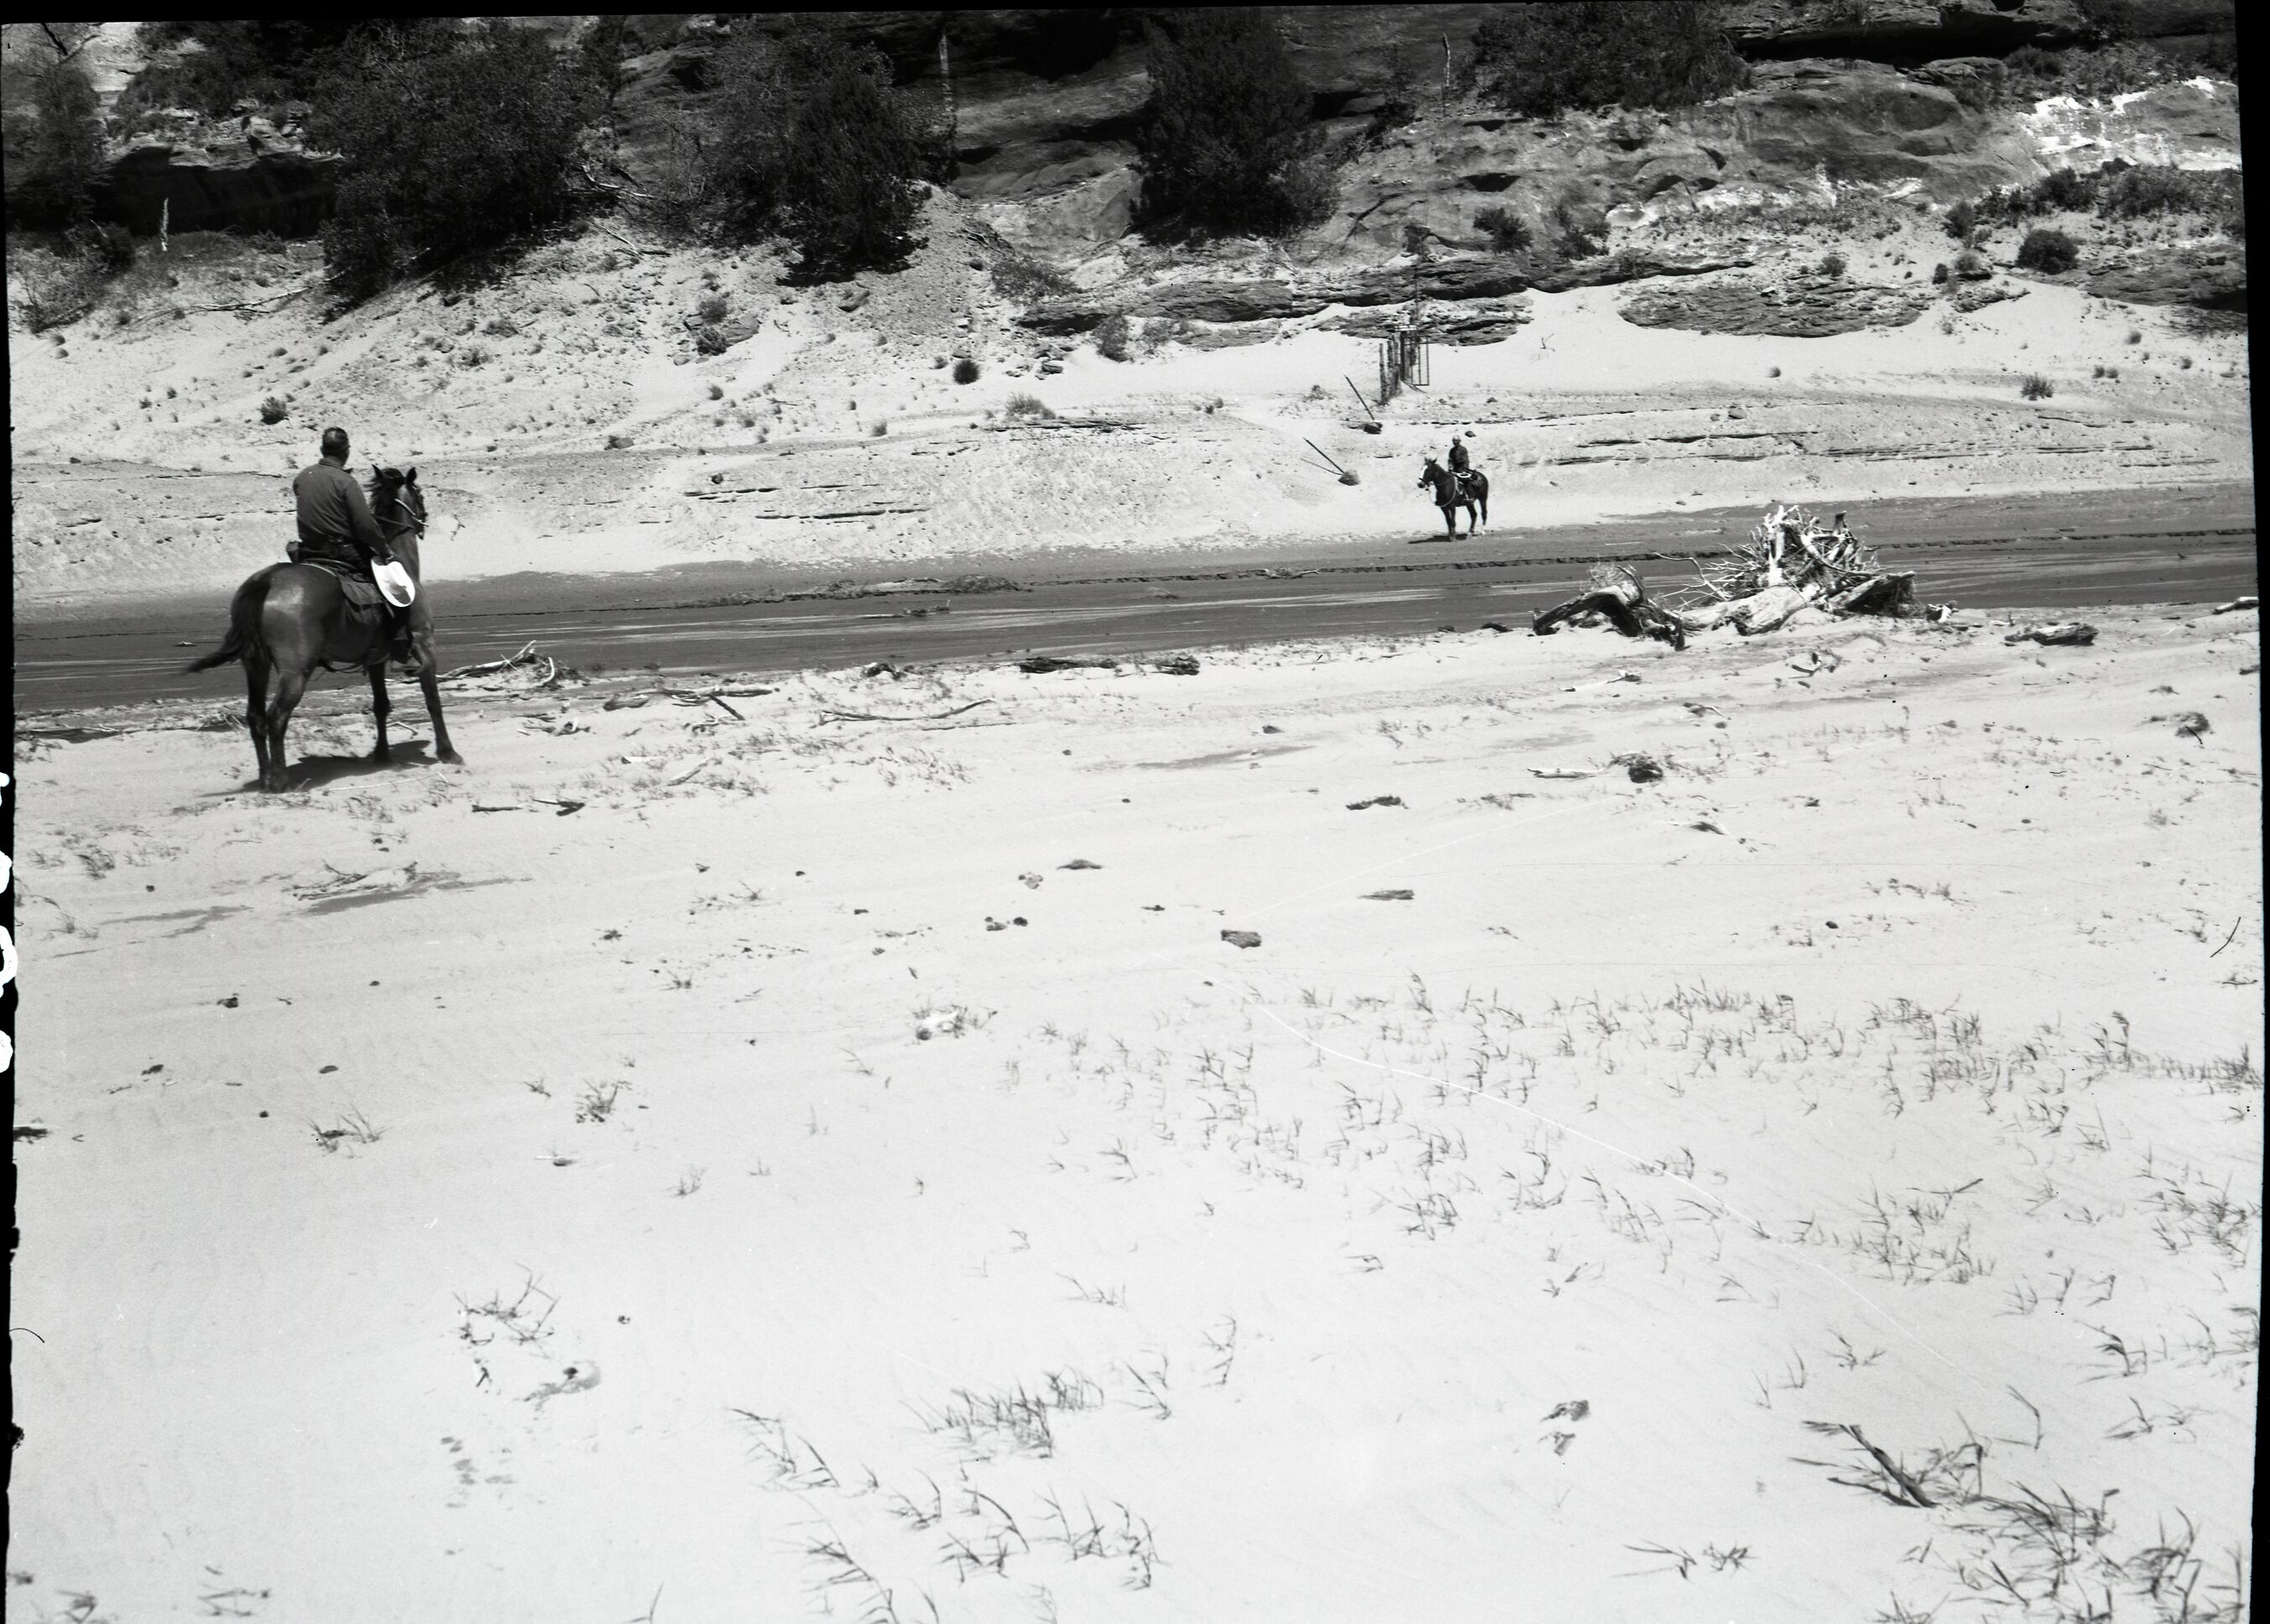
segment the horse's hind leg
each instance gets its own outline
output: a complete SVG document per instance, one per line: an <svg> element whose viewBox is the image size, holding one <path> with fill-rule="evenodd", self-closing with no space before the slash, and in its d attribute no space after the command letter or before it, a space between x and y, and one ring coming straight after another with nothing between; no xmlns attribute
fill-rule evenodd
<svg viewBox="0 0 2270 1624"><path fill-rule="evenodd" d="M386 684L383 659L367 668L372 689L376 738L371 758L375 761L384 762L389 757L388 719L390 710L390 701Z"/></svg>
<svg viewBox="0 0 2270 1624"><path fill-rule="evenodd" d="M263 780L263 789L278 792L287 787L286 769L286 738L290 718L307 687L308 673L287 667L278 671L275 691L267 706L268 738L268 756Z"/></svg>
<svg viewBox="0 0 2270 1624"><path fill-rule="evenodd" d="M266 693L270 675L269 668L260 660L249 656L242 662L248 686L247 724L255 748L257 781L267 788L269 775L269 745L266 730Z"/></svg>

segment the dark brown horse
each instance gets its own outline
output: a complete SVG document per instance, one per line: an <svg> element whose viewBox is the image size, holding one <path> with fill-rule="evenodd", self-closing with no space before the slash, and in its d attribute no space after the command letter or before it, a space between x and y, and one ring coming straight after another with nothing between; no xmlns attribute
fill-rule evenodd
<svg viewBox="0 0 2270 1624"><path fill-rule="evenodd" d="M1449 535L1457 538L1455 510L1463 506L1467 511L1468 536L1473 534L1480 523L1487 520L1488 481L1479 470L1458 473L1444 468L1430 455L1416 484L1430 488L1432 498L1442 512Z"/></svg>
<svg viewBox="0 0 2270 1624"><path fill-rule="evenodd" d="M289 720L316 668L366 671L371 684L377 738L371 760L381 762L388 757L387 721L390 708L384 674L391 642L386 627L352 615L338 576L314 565L283 563L264 567L246 581L232 600L230 628L221 648L189 665L190 672L241 661L249 691L247 723L254 744L261 787L271 791L286 789L285 740ZM420 581L419 548L427 518L413 467L406 472L381 468L374 473L370 501L373 514L394 555L415 582ZM407 614L408 644L434 731L436 756L444 762L458 762L443 722L432 640L432 619L422 584Z"/></svg>

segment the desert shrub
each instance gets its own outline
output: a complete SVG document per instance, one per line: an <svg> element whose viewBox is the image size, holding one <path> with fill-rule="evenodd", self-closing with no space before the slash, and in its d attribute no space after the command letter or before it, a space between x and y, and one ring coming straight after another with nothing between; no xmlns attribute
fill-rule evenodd
<svg viewBox="0 0 2270 1624"><path fill-rule="evenodd" d="M1967 248L1955 255L1952 267L1955 276L1963 280L1984 280L1992 276L1992 269L1985 258L1975 250Z"/></svg>
<svg viewBox="0 0 2270 1624"><path fill-rule="evenodd" d="M2051 397L2055 394L2054 387L2049 380L2037 373L2027 376L2021 382L2020 389L2021 397L2028 400L2040 400Z"/></svg>
<svg viewBox="0 0 2270 1624"><path fill-rule="evenodd" d="M1831 278L1840 278L1844 275L1847 269L1847 260L1842 254L1832 251L1823 257L1820 269L1823 275Z"/></svg>
<svg viewBox="0 0 2270 1624"><path fill-rule="evenodd" d="M1949 209L1945 218L1944 227L1949 236L1959 241L1966 241L1977 226L1977 210L1971 202L1965 200L1957 203Z"/></svg>
<svg viewBox="0 0 2270 1624"><path fill-rule="evenodd" d="M78 320L93 308L102 284L78 258L35 245L20 247L11 244L9 250L8 278L10 299L29 331L40 334Z"/></svg>
<svg viewBox="0 0 2270 1624"><path fill-rule="evenodd" d="M82 68L73 60L51 62L35 70L25 105L6 109L5 207L10 230L57 229L87 219L92 207L93 191L101 169L103 132L96 95Z"/></svg>
<svg viewBox="0 0 2270 1624"><path fill-rule="evenodd" d="M2093 367L2092 374L2094 378L2118 381L2120 375L2119 369L2116 367L2100 363Z"/></svg>
<svg viewBox="0 0 2270 1624"><path fill-rule="evenodd" d="M2079 248L2073 239L2063 232L2051 228L2037 228L2029 233L2017 251L2014 263L2021 268L2053 275L2072 270L2078 263Z"/></svg>
<svg viewBox="0 0 2270 1624"><path fill-rule="evenodd" d="M404 25L344 18L271 18L231 20L163 20L142 24L138 41L151 59L122 92L115 110L131 123L148 112L176 107L215 116L227 115L243 100L267 107L312 97L323 78L358 47L401 49L405 32L431 36L443 32L432 21Z"/></svg>
<svg viewBox="0 0 2270 1624"><path fill-rule="evenodd" d="M1010 397L1004 409L1004 415L1011 419L1054 419L1057 414L1044 403L1031 394L1020 392Z"/></svg>
<svg viewBox="0 0 2270 1624"><path fill-rule="evenodd" d="M1094 339L1098 352L1107 359L1119 362L1130 360L1131 323L1124 314L1114 314L1102 322L1094 330Z"/></svg>
<svg viewBox="0 0 2270 1624"><path fill-rule="evenodd" d="M1312 99L1295 74L1271 14L1258 9L1174 11L1146 24L1151 95L1144 108L1139 144L1142 222L1154 233L1284 235L1316 222L1330 212L1336 189L1308 124Z"/></svg>
<svg viewBox="0 0 2270 1624"><path fill-rule="evenodd" d="M307 129L311 144L341 153L345 168L323 242L335 289L350 298L363 297L412 271L430 270L571 218L581 200L575 162L582 125L593 103L588 81L545 41L530 32L493 25L470 33L417 36L422 47L367 48L323 82Z"/></svg>
<svg viewBox="0 0 2270 1624"><path fill-rule="evenodd" d="M713 292L707 294L697 303L697 313L703 322L714 324L723 320L730 311L730 301L719 293Z"/></svg>
<svg viewBox="0 0 2270 1624"><path fill-rule="evenodd" d="M697 353L707 356L723 353L731 346L723 330L714 324L704 323L694 329L694 340Z"/></svg>
<svg viewBox="0 0 2270 1624"><path fill-rule="evenodd" d="M2071 169L2060 169L2052 172L2034 186L2029 196L2032 211L2038 212L2085 210L2093 204L2096 189L2091 178Z"/></svg>
<svg viewBox="0 0 2270 1624"><path fill-rule="evenodd" d="M135 266L137 253L133 237L124 227L115 224L88 220L72 226L64 235L70 251L85 263L98 278L107 280L122 276Z"/></svg>
<svg viewBox="0 0 2270 1624"><path fill-rule="evenodd" d="M508 316L501 315L491 318L481 330L489 336L507 337L518 336L522 330L517 323Z"/></svg>
<svg viewBox="0 0 2270 1624"><path fill-rule="evenodd" d="M979 365L971 358L965 356L956 360L951 374L957 384L968 384L976 382L981 374Z"/></svg>
<svg viewBox="0 0 2270 1624"><path fill-rule="evenodd" d="M289 407L284 400L278 397L271 396L263 400L259 409L259 416L263 424L273 425L283 421L289 414Z"/></svg>
<svg viewBox="0 0 2270 1624"><path fill-rule="evenodd" d="M920 213L916 181L936 166L924 122L909 102L892 89L889 62L875 48L845 49L838 41L793 32L778 41L753 33L731 46L720 62L721 93L715 107L716 137L709 157L718 217L727 236L745 241L776 229L799 250L802 275L833 278L901 265L915 245L912 232Z"/></svg>
<svg viewBox="0 0 2270 1624"><path fill-rule="evenodd" d="M2224 216L2236 204L2243 208L2243 179L2237 171L2186 171L2170 167L2150 166L2125 168L2111 177L2102 189L2100 209L2106 217L2125 218L2185 213Z"/></svg>
<svg viewBox="0 0 2270 1624"><path fill-rule="evenodd" d="M1534 235L1532 227L1523 216L1504 205L1492 205L1478 211L1473 218L1473 226L1488 234L1493 249L1500 253L1517 255L1527 253L1533 246Z"/></svg>
<svg viewBox="0 0 2270 1624"><path fill-rule="evenodd" d="M2145 88L2185 76L2191 70L2155 45L2141 41L2118 41L2091 48L2079 47L2053 51L2029 47L2014 51L2005 60L2010 92L2020 100L2033 100L2047 94L2068 94L2082 98L2101 98Z"/></svg>
<svg viewBox="0 0 2270 1624"><path fill-rule="evenodd" d="M1471 83L1484 97L1511 112L1546 118L1569 109L1609 106L1672 108L1688 105L1743 86L1749 72L1720 27L1717 7L1700 0L1584 0L1578 3L1498 6L1474 33Z"/></svg>
<svg viewBox="0 0 2270 1624"><path fill-rule="evenodd" d="M1950 279L1950 267L1943 262L1933 264L1931 279L1934 285L1944 285Z"/></svg>
<svg viewBox="0 0 2270 1624"><path fill-rule="evenodd" d="M1578 196L1566 192L1555 199L1551 211L1555 250L1566 257L1576 258L1596 255L1603 249L1607 226L1604 211Z"/></svg>
<svg viewBox="0 0 2270 1624"><path fill-rule="evenodd" d="M1040 298L1071 293L1073 284L1063 274L1012 249L996 253L988 269L995 290L1012 302L1027 304Z"/></svg>
<svg viewBox="0 0 2270 1624"><path fill-rule="evenodd" d="M1362 145L1375 149L1381 145L1389 130L1413 122L1419 111L1411 73L1402 47L1398 44L1391 48L1389 78L1379 105L1372 113L1361 137Z"/></svg>

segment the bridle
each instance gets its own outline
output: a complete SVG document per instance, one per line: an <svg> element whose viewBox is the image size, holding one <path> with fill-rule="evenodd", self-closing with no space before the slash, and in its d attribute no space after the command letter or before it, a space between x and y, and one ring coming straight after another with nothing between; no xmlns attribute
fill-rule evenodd
<svg viewBox="0 0 2270 1624"><path fill-rule="evenodd" d="M422 540L428 522L408 501L402 493L403 487L398 486L391 488L386 500L403 515L404 528L413 531L418 539Z"/></svg>

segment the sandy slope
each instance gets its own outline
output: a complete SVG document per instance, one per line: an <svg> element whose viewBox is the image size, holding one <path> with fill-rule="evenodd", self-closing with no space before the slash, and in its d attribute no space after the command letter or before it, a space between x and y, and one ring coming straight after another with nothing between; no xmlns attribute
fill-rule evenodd
<svg viewBox="0 0 2270 1624"><path fill-rule="evenodd" d="M2108 1589L2123 1619L2228 1617L2233 1560L2250 1565L2262 1109L2258 623L2108 612L2094 649L2008 649L1998 631L1866 626L1664 651L1595 634L1273 649L1205 660L1201 673L819 673L720 706L600 709L597 693L463 693L451 712L468 768L332 766L286 797L245 795L249 749L189 707L23 762L26 1120L13 1346L18 1420L9 1619L330 1619L1791 1620L1970 1614L2007 1576L2031 1620ZM294 744L345 758L368 735L338 688ZM1805 1423L1854 1423L1917 1479L1918 1509L1858 1450ZM1671 765L1640 785L1608 758L1643 749Z"/></svg>
<svg viewBox="0 0 2270 1624"><path fill-rule="evenodd" d="M1026 332L987 268L998 255L943 198L931 201L927 248L906 271L841 288L784 288L774 256L633 250L609 226L530 256L508 280L462 295L407 286L328 323L316 320L313 247L263 256L219 240L186 240L182 260L139 271L116 308L43 338L11 330L11 404L18 491L13 584L27 612L169 591L220 592L278 553L288 533L288 479L326 422L352 426L359 461L419 465L438 523L427 565L439 580L534 570L590 573L723 559L858 568L907 559L1420 538L1439 527L1415 484L1421 457L1471 428L1500 527L1795 497L1830 504L1891 495L2129 487L2251 477L2250 374L2244 336L2191 333L2171 311L2117 306L2066 285L2011 281L2022 296L1962 315L1936 308L1909 326L1800 340L1634 327L1616 314L1628 287L1528 295L1529 321L1502 343L1436 350L1432 386L1390 404L1382 435L1359 434L1347 382L1376 386L1376 345L1326 330L1339 311L1285 324L1272 341L1207 350L1154 336L1130 363ZM1912 288L1952 247L1933 219L1902 211L1872 234L1701 236L1667 224L1618 237L1662 252L1741 252L1780 276L1842 245L1855 280ZM692 337L706 300L738 343L704 357ZM955 385L945 363L965 350L984 367L976 383ZM2039 372L2058 393L2024 402L2020 380ZM1012 419L1020 395L1057 415ZM1344 486L1307 441L1361 478ZM259 421L271 397L288 415Z"/></svg>

